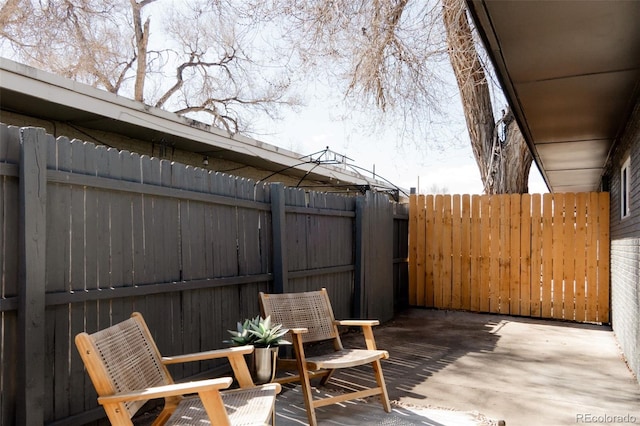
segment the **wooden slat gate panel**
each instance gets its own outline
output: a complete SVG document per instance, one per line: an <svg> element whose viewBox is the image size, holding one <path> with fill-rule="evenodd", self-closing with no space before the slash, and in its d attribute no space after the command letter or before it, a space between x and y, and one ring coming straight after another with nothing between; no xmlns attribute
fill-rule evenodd
<svg viewBox="0 0 640 426"><path fill-rule="evenodd" d="M412 195L410 200L409 305L568 320L582 322L609 323L609 193L566 193L562 194L516 194L491 196L447 195Z"/></svg>

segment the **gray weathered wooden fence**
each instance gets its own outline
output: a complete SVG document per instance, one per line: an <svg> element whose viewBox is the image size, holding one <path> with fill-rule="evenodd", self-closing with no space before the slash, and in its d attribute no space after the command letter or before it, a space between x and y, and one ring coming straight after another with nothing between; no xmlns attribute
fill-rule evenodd
<svg viewBox="0 0 640 426"><path fill-rule="evenodd" d="M327 287L338 317L376 317L386 322L407 300L407 250L408 212L405 206L391 203L383 193L352 197L300 191L277 184L269 185L74 140L55 139L41 129L0 126L0 423L4 425L43 424L86 424L104 416L72 340L80 331L92 332L127 318L133 310L143 313L163 354L187 353L222 347L236 321L258 314L258 291L300 291ZM214 362L202 362L171 369L177 379L205 374L223 366Z"/></svg>

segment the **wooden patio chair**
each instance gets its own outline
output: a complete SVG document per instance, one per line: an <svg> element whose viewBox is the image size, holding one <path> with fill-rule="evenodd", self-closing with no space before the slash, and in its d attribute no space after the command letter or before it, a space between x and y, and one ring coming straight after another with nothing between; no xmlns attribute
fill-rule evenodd
<svg viewBox="0 0 640 426"><path fill-rule="evenodd" d="M278 366L285 369L296 369L298 374L294 376L286 376L275 380L279 383L287 383L300 381L309 424L313 426L317 425L315 408L358 398L379 395L384 411L390 412L391 408L381 367L380 360L390 357L387 351L377 349L371 326L380 324L378 320L335 320L327 291L323 288L319 291L278 294L270 294L260 293L261 310L264 316L270 315L273 322L283 324L284 328L289 328L296 360L280 360ZM314 399L310 383L311 378L322 377L321 384L325 384L336 369L355 367L371 363L377 386L321 399ZM342 345L337 325L362 327L367 349L345 349ZM311 356L305 355L305 344L319 341L333 341L333 348L329 353Z"/></svg>
<svg viewBox="0 0 640 426"><path fill-rule="evenodd" d="M269 384L261 386L254 386L243 355L252 351L252 345L162 358L141 314L133 313L129 319L93 334L81 333L75 337L76 344L92 382L98 394L98 401L103 407L112 425L132 425L131 418L150 399L165 398L164 408L152 425L174 424L183 425L209 424L218 425L264 425L275 420L274 406L276 394L280 391L280 384ZM227 377L175 384L167 368L168 364L227 357L241 389L219 391L230 387L234 379Z"/></svg>

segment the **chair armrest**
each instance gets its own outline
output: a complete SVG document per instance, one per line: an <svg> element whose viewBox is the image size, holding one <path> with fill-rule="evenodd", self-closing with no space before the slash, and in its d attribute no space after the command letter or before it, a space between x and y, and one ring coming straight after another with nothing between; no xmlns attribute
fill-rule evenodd
<svg viewBox="0 0 640 426"><path fill-rule="evenodd" d="M167 365L172 364L198 361L221 358L227 357L227 358L251 353L255 348L249 344L244 346L240 346L208 351L195 353L172 356L163 356L162 359L163 364Z"/></svg>
<svg viewBox="0 0 640 426"><path fill-rule="evenodd" d="M234 376L241 388L253 387L254 385L251 375L243 355L253 353L254 347L249 344L244 346L233 347L209 351L169 357L162 357L162 361L165 365L186 362L197 361L220 358L227 358L234 372Z"/></svg>
<svg viewBox="0 0 640 426"><path fill-rule="evenodd" d="M337 320L333 322L337 325L350 326L361 326L364 336L367 349L372 350L377 350L377 348L374 337L372 327L373 326L379 325L379 320Z"/></svg>
<svg viewBox="0 0 640 426"><path fill-rule="evenodd" d="M229 388L233 380L229 377L222 378L210 379L192 382L173 384L148 388L138 391L119 393L114 395L98 397L98 402L103 405L107 404L111 404L129 401L146 400L171 396L176 396Z"/></svg>
<svg viewBox="0 0 640 426"><path fill-rule="evenodd" d="M300 327L302 328L293 328L289 329L290 332L294 334L298 334L307 333L308 331L309 330L305 327Z"/></svg>
<svg viewBox="0 0 640 426"><path fill-rule="evenodd" d="M356 319L353 319L349 320L335 320L335 324L337 325L348 326L375 326L379 325L379 320L374 320Z"/></svg>

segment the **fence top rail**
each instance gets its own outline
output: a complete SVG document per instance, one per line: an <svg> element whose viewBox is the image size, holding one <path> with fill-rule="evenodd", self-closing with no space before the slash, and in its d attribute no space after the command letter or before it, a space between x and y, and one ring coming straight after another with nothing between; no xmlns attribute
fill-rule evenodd
<svg viewBox="0 0 640 426"><path fill-rule="evenodd" d="M168 187L149 183L140 183L105 177L101 177L62 171L49 170L47 174L47 180L52 183L65 184L90 187L107 190L122 192L130 192L140 194L203 202L262 210L270 210L270 204L266 201L249 200L228 196L185 189Z"/></svg>

